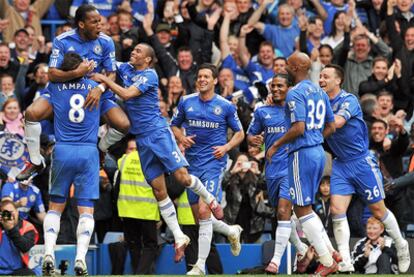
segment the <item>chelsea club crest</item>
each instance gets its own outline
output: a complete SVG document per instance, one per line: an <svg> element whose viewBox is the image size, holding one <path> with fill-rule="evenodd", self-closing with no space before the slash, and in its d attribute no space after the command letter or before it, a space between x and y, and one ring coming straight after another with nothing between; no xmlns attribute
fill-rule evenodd
<svg viewBox="0 0 414 277"><path fill-rule="evenodd" d="M3 166L12 167L19 166L27 160L27 154L25 145L23 139L20 135L6 132L0 132L0 164Z"/></svg>
<svg viewBox="0 0 414 277"><path fill-rule="evenodd" d="M217 106L214 108L214 114L219 115L223 112L222 111L221 107Z"/></svg>
<svg viewBox="0 0 414 277"><path fill-rule="evenodd" d="M102 47L98 44L99 45L95 45L93 49L93 52L98 55L101 55L102 53Z"/></svg>

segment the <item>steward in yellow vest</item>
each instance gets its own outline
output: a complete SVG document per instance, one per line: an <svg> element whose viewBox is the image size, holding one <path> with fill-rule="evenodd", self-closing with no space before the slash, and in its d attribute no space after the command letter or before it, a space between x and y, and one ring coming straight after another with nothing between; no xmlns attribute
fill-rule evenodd
<svg viewBox="0 0 414 277"><path fill-rule="evenodd" d="M154 274L155 270L155 262L158 250L157 223L160 219L158 204L153 194L151 186L146 182L142 170L139 156L136 147L135 139L128 139L128 149L136 149L124 155L118 161L119 174L120 178L119 190L119 194L117 203L119 216L123 220L124 237L131 255L131 263L134 274Z"/></svg>

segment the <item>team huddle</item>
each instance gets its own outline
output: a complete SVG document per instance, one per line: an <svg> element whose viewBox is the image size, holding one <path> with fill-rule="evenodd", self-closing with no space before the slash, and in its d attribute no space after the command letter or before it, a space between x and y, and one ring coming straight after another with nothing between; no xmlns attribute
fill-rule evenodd
<svg viewBox="0 0 414 277"><path fill-rule="evenodd" d="M104 117L111 127L99 143L99 149L104 152L128 132L135 136L143 171L147 182L152 186L162 217L174 235L175 243L175 262L180 261L190 240L180 229L174 205L167 193L164 174L171 173L179 183L187 188L189 203L197 209L196 217L200 226L198 260L187 275L204 275L206 260L209 254L213 231L220 232L229 238L233 255L240 253L240 225L229 226L222 221L223 213L219 203L222 197L221 180L226 168L229 151L240 144L245 136L234 105L214 92L218 74L215 65L205 64L199 66L196 78L197 93L185 96L181 99L170 125L160 113L158 101L158 77L152 66L157 61L152 46L141 43L135 46L128 63L116 63L113 40L99 32L100 15L92 5L82 5L76 12L75 20L78 27L55 38L49 66L51 79L46 92L27 109L25 131L31 162L17 179L26 179L45 165L39 151L40 121L53 115L56 140L51 168L49 209L44 221L45 254L42 267L44 275L53 275L55 270L54 248L60 228L60 216L64 209L70 186L74 184L80 217L77 232L77 248L74 270L77 275L87 275L85 258L94 228L94 200L99 199L99 155L97 147L100 116ZM257 108L247 132L248 143L256 146L265 145L266 155L265 174L270 203L276 208L278 221L274 254L266 269L268 273L277 274L288 241L294 244L297 251L298 266L306 267L309 262L306 258L309 247L299 239L292 216L292 207L310 244L314 248L320 263L315 274L326 276L337 271L354 272L349 249L350 232L346 214L353 192L366 200L374 217L383 223L388 234L394 240L397 250L399 272L406 272L411 264L408 243L402 236L394 215L385 207L382 177L376 160L368 150L368 133L357 98L340 89L345 77L342 68L335 65L328 65L321 71L319 87L307 78L311 63L309 57L302 53L294 53L287 61L287 74L276 74L269 84L270 93L267 105ZM319 218L312 209L325 164L324 139L336 157L333 163L331 182L331 209L333 216L333 228L338 251L334 249ZM115 102L113 93L124 100L127 116ZM234 132L230 140L226 139L229 127ZM122 81L122 86L114 82L116 74ZM181 153L178 143L185 147L185 156Z"/></svg>

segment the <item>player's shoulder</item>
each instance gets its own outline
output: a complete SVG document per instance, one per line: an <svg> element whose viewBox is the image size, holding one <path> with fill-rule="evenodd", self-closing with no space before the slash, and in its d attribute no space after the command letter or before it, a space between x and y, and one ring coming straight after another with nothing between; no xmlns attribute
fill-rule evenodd
<svg viewBox="0 0 414 277"><path fill-rule="evenodd" d="M344 91L346 90L341 90L341 91L339 95L340 98L343 99L347 99L358 100L356 96L354 94Z"/></svg>
<svg viewBox="0 0 414 277"><path fill-rule="evenodd" d="M221 102L219 103L223 103L223 105L233 105L232 102L231 102L227 99L220 95L216 94L216 101Z"/></svg>
<svg viewBox="0 0 414 277"><path fill-rule="evenodd" d="M254 114L260 114L264 112L265 112L273 107L273 106L266 104L264 105L259 106L255 109Z"/></svg>
<svg viewBox="0 0 414 277"><path fill-rule="evenodd" d="M37 187L31 184L29 186L31 189L35 194L39 194L40 193L40 189Z"/></svg>
<svg viewBox="0 0 414 277"><path fill-rule="evenodd" d="M98 39L102 40L106 42L113 42L112 38L109 36L101 32L98 37Z"/></svg>
<svg viewBox="0 0 414 277"><path fill-rule="evenodd" d="M74 29L69 31L68 31L61 34L55 38L56 40L61 41L65 39L71 38L72 37L76 35L76 30Z"/></svg>
<svg viewBox="0 0 414 277"><path fill-rule="evenodd" d="M182 103L190 102L191 101L198 100L199 95L198 91L197 93L194 93L182 96L182 100L181 98Z"/></svg>

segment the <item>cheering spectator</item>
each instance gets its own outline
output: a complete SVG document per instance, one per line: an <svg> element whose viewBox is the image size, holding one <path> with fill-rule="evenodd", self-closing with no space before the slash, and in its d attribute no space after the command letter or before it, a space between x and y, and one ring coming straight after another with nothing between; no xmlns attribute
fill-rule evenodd
<svg viewBox="0 0 414 277"><path fill-rule="evenodd" d="M9 47L8 44L4 43L0 43L0 74L4 74L5 73L13 77L13 80L16 81L16 79L19 69L19 64L11 59L11 52Z"/></svg>
<svg viewBox="0 0 414 277"><path fill-rule="evenodd" d="M343 42L344 38L346 22L347 18L346 20L347 15L345 11L340 11L336 13L335 13L332 24L332 29L328 36L325 36L321 41L322 44L327 44L333 49L334 49Z"/></svg>
<svg viewBox="0 0 414 277"><path fill-rule="evenodd" d="M23 276L21 275L32 276L36 274L32 270L28 268L29 259L28 252L38 241L38 232L32 224L25 220L19 219L19 214L15 205L12 201L6 200L1 202L0 207L0 231L2 235L0 242L0 275L12 275Z"/></svg>
<svg viewBox="0 0 414 277"><path fill-rule="evenodd" d="M255 11L250 18L248 22L248 26L254 26L264 37L267 41L271 42L271 44L281 52L284 57L289 57L294 51L295 40L299 35L300 31L297 23L293 22L294 16L294 11L292 7L287 4L283 4L279 6L278 14L279 24L281 25L266 24L259 21L260 17L268 4L272 4L273 0L263 0L260 6ZM239 36L242 37L242 34Z"/></svg>
<svg viewBox="0 0 414 277"><path fill-rule="evenodd" d="M24 131L23 116L17 99L15 98L8 98L10 99L6 100L3 106L2 110L0 114L0 126L3 125L5 131L15 134L18 134L24 137Z"/></svg>
<svg viewBox="0 0 414 277"><path fill-rule="evenodd" d="M262 191L259 184L262 180L257 162L249 161L248 157L244 154L240 154L230 172L226 172L222 186L226 194L227 205L224 210L225 220L228 224L238 224L243 228L242 241L249 243L254 243L260 236L264 228L264 218L255 213L255 208L257 204L256 196Z"/></svg>
<svg viewBox="0 0 414 277"><path fill-rule="evenodd" d="M403 26L400 26L401 31L400 35L395 25L397 15L394 12L395 0L389 0L387 3L387 11L386 24L390 40L390 44L393 50L394 56L401 61L401 70L402 80L400 84L400 89L410 100L406 102L407 106L405 107L407 114L412 115L414 98L414 50L414 25L407 25L405 30ZM410 1L399 1L401 7L403 2L407 2L407 5L411 5ZM411 18L410 22L414 22L414 18ZM401 17L404 18L402 14Z"/></svg>
<svg viewBox="0 0 414 277"><path fill-rule="evenodd" d="M353 94L358 95L359 84L363 81L368 79L371 74L372 63L374 58L371 53L371 41L380 55L387 57L390 53L390 49L381 39L376 37L373 33L369 32L365 27L361 26L356 29L354 36L352 50L348 56L343 54L341 55L347 57L344 63L345 71L344 89ZM343 49L341 50L347 53L350 45L344 39ZM341 66L342 61L338 62Z"/></svg>
<svg viewBox="0 0 414 277"><path fill-rule="evenodd" d="M398 274L397 265L398 260L397 258L396 251L393 240L389 237L384 235L384 227L383 223L374 217L370 217L367 222L366 230L367 236L358 241L355 245L351 255L356 272L363 274Z"/></svg>
<svg viewBox="0 0 414 277"><path fill-rule="evenodd" d="M323 176L319 186L319 190L317 196L317 198L315 204L313 204L313 210L317 213L321 220L329 236L332 237L333 235L332 217L330 213L330 176Z"/></svg>
<svg viewBox="0 0 414 277"><path fill-rule="evenodd" d="M33 210L36 214L37 219L42 223L46 214L40 190L32 184L32 180L25 180L25 181L10 183L5 183L1 191L1 201L8 200L13 201L19 212L19 218L29 220L30 212L33 207Z"/></svg>
<svg viewBox="0 0 414 277"><path fill-rule="evenodd" d="M70 12L69 12L71 17L75 17L75 13L78 8L79 7L83 4L89 4L94 6L98 9L99 13L106 17L110 15L115 12L119 5L121 4L122 0L73 0L72 4L70 8Z"/></svg>
<svg viewBox="0 0 414 277"><path fill-rule="evenodd" d="M12 6L8 0L0 0L0 18L7 18L10 23L7 28L3 30L3 41L7 43L12 41L14 35L16 31L24 27L28 24L34 27L36 36L42 35L42 31L40 19L45 15L54 0L36 0L31 4L32 1L24 0L14 0Z"/></svg>
<svg viewBox="0 0 414 277"><path fill-rule="evenodd" d="M398 94L398 84L401 79L401 61L397 59L390 68L388 65L388 61L385 57L378 56L373 60L372 69L372 75L366 81L362 81L359 86L359 95L361 96L367 93L370 93L376 95L382 90L386 90L392 93L394 96Z"/></svg>
<svg viewBox="0 0 414 277"><path fill-rule="evenodd" d="M8 75L9 74L4 74L0 79L0 110L1 110L6 100L10 98L16 98L15 91L15 87L12 76Z"/></svg>
<svg viewBox="0 0 414 277"><path fill-rule="evenodd" d="M276 57L273 62L273 70L274 74L285 74L287 73L286 68L287 63L287 59L283 57Z"/></svg>
<svg viewBox="0 0 414 277"><path fill-rule="evenodd" d="M169 111L168 113L171 118L173 114L175 111L176 106L177 108L178 103L182 96L186 95L186 92L183 87L182 82L180 78L176 76L172 76L169 78L168 85L168 91L167 89L168 95L168 105Z"/></svg>

